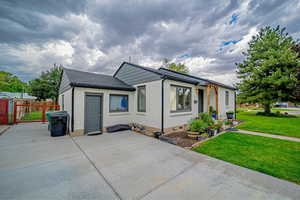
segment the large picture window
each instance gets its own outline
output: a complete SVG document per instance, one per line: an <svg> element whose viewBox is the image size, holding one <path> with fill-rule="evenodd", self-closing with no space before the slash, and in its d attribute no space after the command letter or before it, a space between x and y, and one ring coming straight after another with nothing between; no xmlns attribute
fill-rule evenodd
<svg viewBox="0 0 300 200"><path fill-rule="evenodd" d="M110 109L109 107L110 112L128 112L128 95L111 94L110 97Z"/></svg>
<svg viewBox="0 0 300 200"><path fill-rule="evenodd" d="M171 112L186 112L191 111L191 88L187 87L171 85L171 97L170 101L171 105Z"/></svg>
<svg viewBox="0 0 300 200"><path fill-rule="evenodd" d="M226 106L229 106L229 91L225 91L225 102Z"/></svg>
<svg viewBox="0 0 300 200"><path fill-rule="evenodd" d="M137 104L138 102L137 108L138 112L146 112L146 87L144 86L139 86L137 89L137 93L138 97L137 97L138 99Z"/></svg>

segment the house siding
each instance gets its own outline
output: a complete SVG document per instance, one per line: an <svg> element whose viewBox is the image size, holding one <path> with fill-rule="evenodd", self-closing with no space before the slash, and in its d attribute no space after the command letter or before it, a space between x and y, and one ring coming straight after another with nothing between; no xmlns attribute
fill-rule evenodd
<svg viewBox="0 0 300 200"><path fill-rule="evenodd" d="M137 109L137 92L134 93L134 108L133 119L133 123L136 123L144 125L150 127L161 129L161 114L162 110L161 103L161 80L157 81L154 81L141 84L134 85L134 87L142 86L142 85L146 86L146 112L138 112Z"/></svg>
<svg viewBox="0 0 300 200"><path fill-rule="evenodd" d="M84 111L85 99L85 94L86 92L95 93L99 93L103 94L103 100L102 98L103 106L103 112L102 110L103 118L103 128L114 125L119 124L127 124L132 122L133 112L134 101L134 97L133 96L134 92L123 91L119 90L94 89L90 88L82 88L76 87L74 91L74 130L83 132L84 128L84 117L85 109ZM128 112L118 112L120 113L113 112L109 112L109 98L110 94L121 94L128 95L128 108L129 108Z"/></svg>
<svg viewBox="0 0 300 200"><path fill-rule="evenodd" d="M61 109L62 111L62 109L66 111L67 111L69 115L71 115L72 107L71 109L72 103L72 90L71 88L69 89L64 91L63 93L59 94L59 98L58 101ZM62 97L64 94L64 109L63 109L62 104L63 104L62 101Z"/></svg>
<svg viewBox="0 0 300 200"><path fill-rule="evenodd" d="M219 101L219 118L221 119L225 119L227 118L226 113L228 111L234 111L235 107L235 92L234 90L226 89L228 88L219 87L219 91L218 95ZM227 107L225 101L226 91L230 92L229 93L229 104Z"/></svg>
<svg viewBox="0 0 300 200"><path fill-rule="evenodd" d="M132 65L125 63L119 70L115 76L115 77L129 85L135 85L148 82L159 80L161 79L160 75L154 73Z"/></svg>
<svg viewBox="0 0 300 200"><path fill-rule="evenodd" d="M165 124L164 128L169 128L173 127L180 126L187 124L189 120L198 116L198 88L200 88L200 87L196 87L195 85L171 80L166 80L164 83L165 98L164 99L164 112ZM170 98L171 85L176 85L180 86L189 87L192 89L192 95L191 99L192 103L191 107L191 111L187 112L180 112L172 113L171 110ZM204 112L206 112L207 108L206 103L207 105L206 98L206 91L204 87L201 87L202 88L200 89L204 89Z"/></svg>
<svg viewBox="0 0 300 200"><path fill-rule="evenodd" d="M68 78L65 72L64 71L61 79L61 81L59 90L59 94L60 94L70 89L71 88L69 79Z"/></svg>

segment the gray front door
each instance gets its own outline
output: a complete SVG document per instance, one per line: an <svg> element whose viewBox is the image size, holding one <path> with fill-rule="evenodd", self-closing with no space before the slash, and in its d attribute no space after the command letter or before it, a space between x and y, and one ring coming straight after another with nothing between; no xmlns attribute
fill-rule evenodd
<svg viewBox="0 0 300 200"><path fill-rule="evenodd" d="M102 94L92 93L86 93L85 98L85 123L84 127L85 129L85 133L91 133L102 132Z"/></svg>

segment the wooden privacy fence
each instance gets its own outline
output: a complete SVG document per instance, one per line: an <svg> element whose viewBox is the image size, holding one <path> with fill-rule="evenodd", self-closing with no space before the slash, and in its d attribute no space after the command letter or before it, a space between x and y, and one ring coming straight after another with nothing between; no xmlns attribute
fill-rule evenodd
<svg viewBox="0 0 300 200"><path fill-rule="evenodd" d="M8 124L8 111L9 99L0 99L0 124Z"/></svg>
<svg viewBox="0 0 300 200"><path fill-rule="evenodd" d="M52 110L60 110L60 106L59 105L39 104L19 104L15 103L14 106L14 111L13 120L14 124L22 122L46 122L46 112Z"/></svg>

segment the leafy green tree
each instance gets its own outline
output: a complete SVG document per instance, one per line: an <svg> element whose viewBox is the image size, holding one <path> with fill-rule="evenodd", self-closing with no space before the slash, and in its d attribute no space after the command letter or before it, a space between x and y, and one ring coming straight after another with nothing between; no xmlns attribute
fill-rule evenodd
<svg viewBox="0 0 300 200"><path fill-rule="evenodd" d="M165 58L164 60L163 58L163 64L162 66L168 69L178 72L186 74L190 73L189 72L189 68L183 64L181 63L175 64L177 63L170 63L170 61L169 60Z"/></svg>
<svg viewBox="0 0 300 200"><path fill-rule="evenodd" d="M240 81L237 85L240 93L239 96L244 103L259 103L263 105L265 113L271 113L270 108L273 103L280 101L287 101L291 99L291 94L296 90L297 78L296 69L299 65L299 59L296 54L291 48L295 43L292 37L287 34L284 28L282 29L278 26L275 28L267 27L260 30L258 34L252 38L252 40L248 43L249 47L246 53L243 54L247 57L242 63L237 63L238 69L237 73Z"/></svg>
<svg viewBox="0 0 300 200"><path fill-rule="evenodd" d="M37 97L38 100L42 100L51 99L56 103L57 103L59 94L59 88L60 80L62 73L62 66L57 66L59 65L54 64L54 67L49 70L45 72L42 72L40 77L32 80L29 82L30 88L30 94Z"/></svg>
<svg viewBox="0 0 300 200"><path fill-rule="evenodd" d="M0 71L0 91L11 92L26 92L28 88L28 87L27 83L23 82L16 76L8 72L2 71Z"/></svg>
<svg viewBox="0 0 300 200"><path fill-rule="evenodd" d="M295 103L300 103L300 64L297 68L297 78L298 80L295 91L293 93L291 96L291 101ZM300 60L300 43L297 44L292 47L292 51L293 49L297 54L297 55Z"/></svg>

